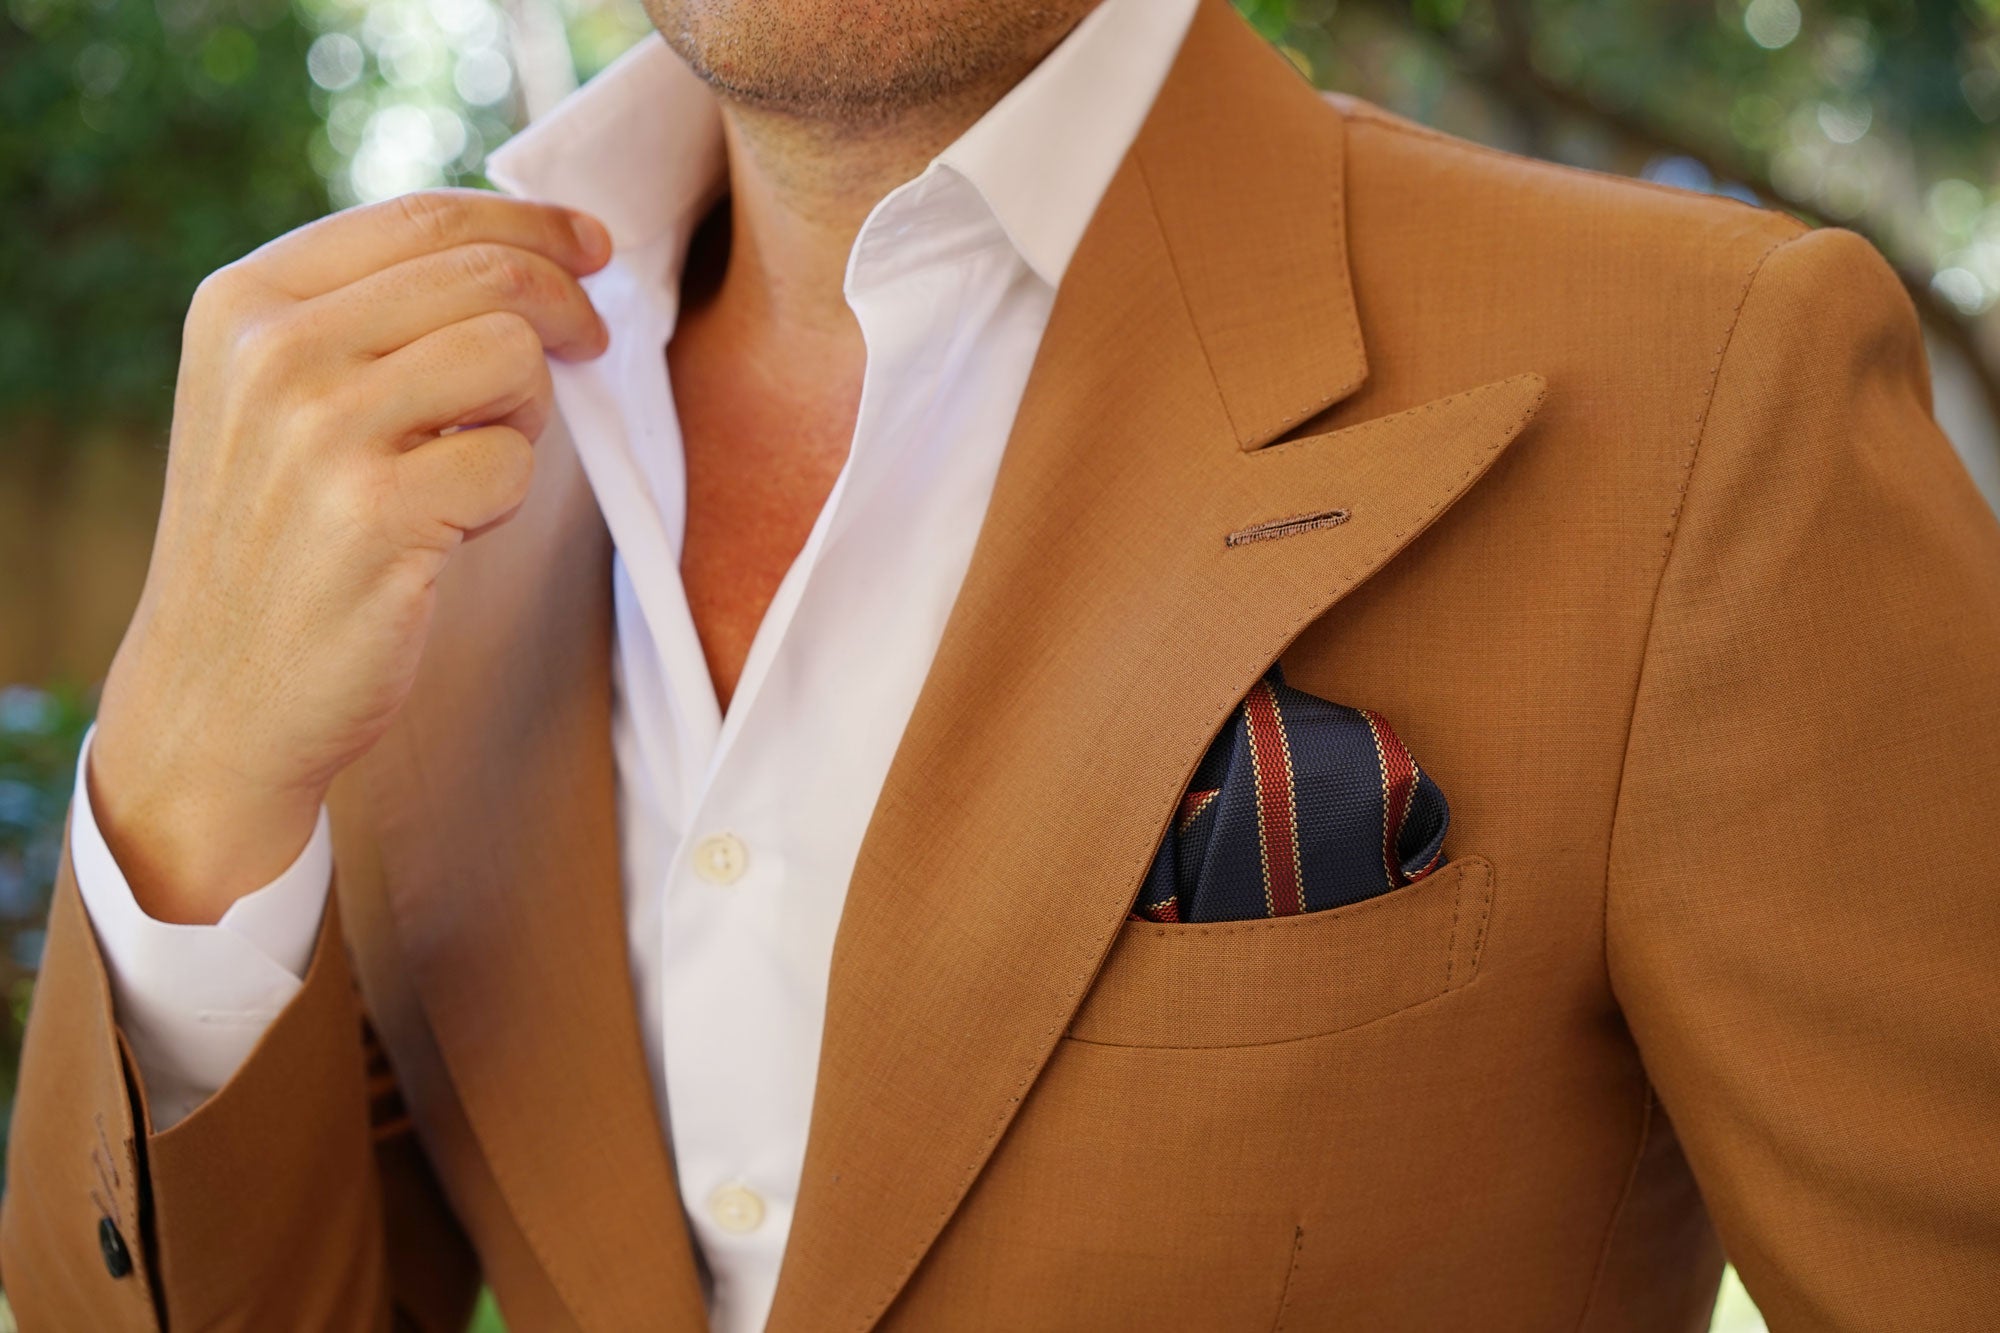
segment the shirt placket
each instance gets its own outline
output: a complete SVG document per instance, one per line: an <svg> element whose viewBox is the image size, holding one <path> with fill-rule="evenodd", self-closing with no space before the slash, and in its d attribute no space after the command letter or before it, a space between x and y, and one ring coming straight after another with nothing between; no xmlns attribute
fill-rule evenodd
<svg viewBox="0 0 2000 1333"><path fill-rule="evenodd" d="M817 712L874 706L828 686L816 660L854 651L842 642L802 642L796 629L813 598L816 577L843 528L860 521L879 472L913 446L902 436L927 417L946 345L964 332L951 326L955 274L886 275L884 284L850 282L849 298L863 329L868 358L849 456L760 624L706 771L693 785L678 849L669 866L662 923L661 1007L669 1112L683 1197L718 1282L718 1309L763 1309L770 1293L732 1288L775 1275L791 1220L812 1101L827 970L845 884L829 881L848 864L827 847L826 813L795 782L784 756L791 745L818 754ZM809 621L838 639L838 617L816 612ZM889 226L895 215L877 213L870 227Z"/></svg>

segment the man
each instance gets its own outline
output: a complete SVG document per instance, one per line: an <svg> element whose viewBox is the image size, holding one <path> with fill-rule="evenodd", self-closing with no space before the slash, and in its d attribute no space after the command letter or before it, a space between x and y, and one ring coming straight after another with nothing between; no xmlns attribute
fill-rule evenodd
<svg viewBox="0 0 2000 1333"><path fill-rule="evenodd" d="M1515 160L1313 92L1219 0L851 6L658 0L649 43L509 147L493 174L516 198L428 195L323 220L218 273L191 310L156 558L83 764L21 1078L0 1260L25 1329L459 1328L483 1278L515 1329L1703 1329L1726 1249L1776 1329L1989 1328L2000 1307L2000 1033L1993 958L2000 941L2000 531L1931 421L1918 327L1887 266L1859 240L1746 206Z"/></svg>

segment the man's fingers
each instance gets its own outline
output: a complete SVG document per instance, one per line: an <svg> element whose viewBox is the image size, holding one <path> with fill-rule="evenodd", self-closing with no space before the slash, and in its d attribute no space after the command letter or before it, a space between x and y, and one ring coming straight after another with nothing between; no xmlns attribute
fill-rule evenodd
<svg viewBox="0 0 2000 1333"><path fill-rule="evenodd" d="M305 312L329 328L329 342L369 355L384 356L440 329L484 313L506 311L519 315L533 325L542 346L563 359L586 359L603 351L609 334L571 271L532 250L487 242L458 246L403 261L307 302Z"/></svg>
<svg viewBox="0 0 2000 1333"><path fill-rule="evenodd" d="M239 262L260 282L301 300L319 296L403 261L458 246L488 242L533 251L576 275L594 272L610 259L611 242L602 224L584 214L475 189L421 191L379 203L347 209L281 236Z"/></svg>
<svg viewBox="0 0 2000 1333"><path fill-rule="evenodd" d="M414 518L425 523L441 523L472 536L511 515L525 499L533 466L533 449L526 436L508 426L490 425L446 434L408 451L394 460L402 481L398 489Z"/></svg>
<svg viewBox="0 0 2000 1333"><path fill-rule="evenodd" d="M375 405L371 433L392 438L402 446L452 427L504 423L531 441L538 437L550 414L552 390L539 336L524 318L510 312L491 312L454 323L431 333L367 367L358 399Z"/></svg>

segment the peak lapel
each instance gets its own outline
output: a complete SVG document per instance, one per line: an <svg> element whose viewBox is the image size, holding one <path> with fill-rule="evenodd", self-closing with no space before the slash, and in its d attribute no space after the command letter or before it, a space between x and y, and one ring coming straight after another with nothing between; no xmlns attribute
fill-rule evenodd
<svg viewBox="0 0 2000 1333"><path fill-rule="evenodd" d="M1243 449L1253 449L1353 393L1367 376L1367 366L1347 261L1344 200L1344 125L1323 99L1222 0L1203 0L1179 57L1132 150L1165 239L1167 255L1234 434Z"/></svg>
<svg viewBox="0 0 2000 1333"><path fill-rule="evenodd" d="M870 1327L902 1289L1009 1124L1103 959L1179 795L1205 746L1246 690L1298 631L1402 549L1477 478L1531 417L1543 394L1540 377L1526 374L1323 436L1265 442L1355 389L1365 370L1347 274L1338 194L1341 121L1218 0L1205 5L1141 136L1107 193L1068 272L1011 436L970 568L864 838L837 935L813 1121L800 1197L769 1328L785 1333ZM1228 533L1337 509L1346 521L1232 545Z"/></svg>
<svg viewBox="0 0 2000 1333"><path fill-rule="evenodd" d="M398 943L470 1125L515 1219L581 1328L703 1328L706 1314L641 1046L622 909L610 726L611 546L571 446L557 426L539 442L536 487L517 517L461 555L445 573L424 667L396 725L354 774L365 790Z"/></svg>

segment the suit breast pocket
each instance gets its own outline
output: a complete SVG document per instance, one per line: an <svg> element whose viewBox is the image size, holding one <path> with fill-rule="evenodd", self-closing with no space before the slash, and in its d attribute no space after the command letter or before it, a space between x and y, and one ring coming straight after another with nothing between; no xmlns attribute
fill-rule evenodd
<svg viewBox="0 0 2000 1333"><path fill-rule="evenodd" d="M1412 885L1345 907L1271 919L1201 924L1126 923L1067 1032L1072 1040L1108 1046L1194 1049L1262 1045L1347 1031L1461 988L1476 976L1493 902L1494 880L1492 863L1477 856L1455 859Z"/></svg>

